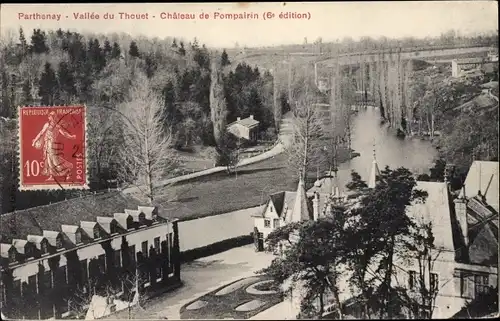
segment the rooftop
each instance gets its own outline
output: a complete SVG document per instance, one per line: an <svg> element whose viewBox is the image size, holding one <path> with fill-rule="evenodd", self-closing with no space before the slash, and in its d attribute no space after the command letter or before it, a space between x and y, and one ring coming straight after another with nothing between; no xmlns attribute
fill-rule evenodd
<svg viewBox="0 0 500 321"><path fill-rule="evenodd" d="M447 188L447 184L443 182L430 182L418 181L415 188L425 191L428 193L425 203L416 203L408 207L407 215L413 218L420 223L431 223L433 232L435 236L435 246L442 249L451 251L455 251L453 240L450 205Z"/></svg>
<svg viewBox="0 0 500 321"><path fill-rule="evenodd" d="M81 221L96 221L98 216L109 217L113 217L114 213L124 212L125 209L134 209L141 205L136 199L125 195L120 192L111 192L103 194L96 194L83 197L70 199L63 201L46 205L4 214L0 216L0 241L3 243L11 243L13 239L26 239L28 235L43 235L43 231L57 231L62 232L62 225L72 225L79 226Z"/></svg>
<svg viewBox="0 0 500 321"><path fill-rule="evenodd" d="M229 124L228 126L233 126L231 125L239 124L243 126L251 128L257 126L259 123L260 122L256 120L253 118L253 114L248 117L243 119L238 119L238 120L234 122Z"/></svg>
<svg viewBox="0 0 500 321"><path fill-rule="evenodd" d="M460 197L465 197L470 198L476 195L477 197L479 190L485 199L485 203L491 206L498 214L499 206L499 163L492 161L474 161L471 166L468 173L464 185L464 189L460 192Z"/></svg>

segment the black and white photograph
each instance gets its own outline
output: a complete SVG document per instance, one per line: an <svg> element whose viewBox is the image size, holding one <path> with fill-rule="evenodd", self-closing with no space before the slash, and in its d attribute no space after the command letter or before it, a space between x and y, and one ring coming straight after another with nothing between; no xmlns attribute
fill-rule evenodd
<svg viewBox="0 0 500 321"><path fill-rule="evenodd" d="M341 1L337 2L105 3L0 4L0 310L2 320L111 319L173 320L188 319L316 320L411 319L481 319L499 317L499 66L498 3L494 1Z"/></svg>

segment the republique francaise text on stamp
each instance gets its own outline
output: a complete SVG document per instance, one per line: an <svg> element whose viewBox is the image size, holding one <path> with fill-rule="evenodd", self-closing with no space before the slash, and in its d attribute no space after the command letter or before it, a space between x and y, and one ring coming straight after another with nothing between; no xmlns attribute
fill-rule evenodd
<svg viewBox="0 0 500 321"><path fill-rule="evenodd" d="M19 155L20 179L19 190L64 189L88 189L88 178L86 154L86 106L43 106L41 107L19 107L18 111L19 127Z"/></svg>

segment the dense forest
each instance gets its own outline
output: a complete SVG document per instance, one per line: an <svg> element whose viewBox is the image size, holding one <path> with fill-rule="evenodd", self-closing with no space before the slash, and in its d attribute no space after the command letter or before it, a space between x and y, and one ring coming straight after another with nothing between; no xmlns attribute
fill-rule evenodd
<svg viewBox="0 0 500 321"><path fill-rule="evenodd" d="M55 31L33 30L31 37L27 37L21 28L17 36L3 39L0 62L1 102L0 110L2 138L2 194L5 198L7 190L14 190L17 183L16 172L16 146L9 137L15 137L15 124L8 120L16 119L17 106L29 106L86 104L88 116L88 158L90 169L90 179L94 190L108 187L109 178L115 178L118 150L123 140L119 118L123 116L118 109L119 105L129 98L131 88L141 73L146 75L148 83L154 92L161 96L162 106L161 114L165 127L172 135L172 147L178 149L188 149L193 146L215 146L210 96L212 63L216 61L221 75L220 79L221 93L218 97L225 110L223 123L229 124L238 118L252 115L260 121L261 139L273 139L276 135L273 106L273 78L269 71L263 71L243 63L232 65L226 52L211 51L195 39L189 43L181 39L169 38L163 40L143 38L133 39L126 35L84 35L77 32L60 30Z"/></svg>

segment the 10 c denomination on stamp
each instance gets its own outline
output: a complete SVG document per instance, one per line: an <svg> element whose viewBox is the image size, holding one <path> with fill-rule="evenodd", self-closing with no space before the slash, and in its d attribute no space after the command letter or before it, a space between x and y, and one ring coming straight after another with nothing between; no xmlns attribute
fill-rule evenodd
<svg viewBox="0 0 500 321"><path fill-rule="evenodd" d="M86 153L86 106L43 106L41 107L19 107L18 111L19 119L19 144L20 190L65 189L88 189L88 177Z"/></svg>

